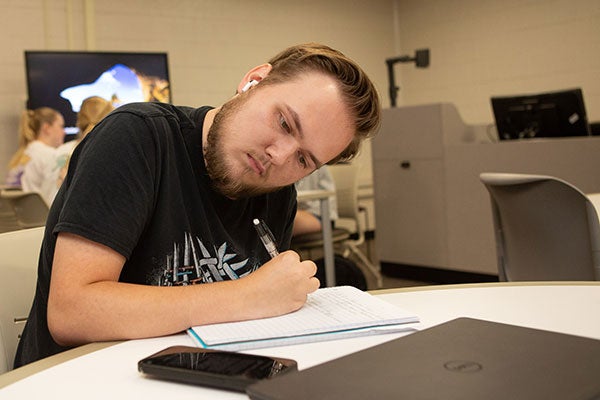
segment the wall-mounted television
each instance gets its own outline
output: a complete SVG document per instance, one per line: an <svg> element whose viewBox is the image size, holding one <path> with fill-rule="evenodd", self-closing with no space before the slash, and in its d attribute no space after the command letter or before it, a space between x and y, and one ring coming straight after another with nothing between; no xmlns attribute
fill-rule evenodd
<svg viewBox="0 0 600 400"><path fill-rule="evenodd" d="M580 136L590 135L590 130L581 88L576 88L557 91L522 95L498 97L492 97L491 102L499 138L501 140L559 137Z"/></svg>
<svg viewBox="0 0 600 400"><path fill-rule="evenodd" d="M82 100L91 96L100 96L113 102L116 108L122 104L140 101L154 101L172 103L172 98L167 53L106 52L33 51L25 51L26 78L28 92L27 109L33 109L43 106L51 107L61 112L65 120L66 135L77 134L76 119Z"/></svg>

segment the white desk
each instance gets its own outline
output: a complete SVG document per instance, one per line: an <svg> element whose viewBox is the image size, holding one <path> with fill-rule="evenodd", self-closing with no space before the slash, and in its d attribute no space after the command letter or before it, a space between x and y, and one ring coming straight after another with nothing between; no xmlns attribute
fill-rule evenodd
<svg viewBox="0 0 600 400"><path fill-rule="evenodd" d="M335 191L325 190L306 190L302 191L298 191L297 196L298 201L320 200L321 221L323 240L324 261L325 269L325 286L335 286L335 267L332 234L332 228L329 204L329 197L335 195Z"/></svg>
<svg viewBox="0 0 600 400"><path fill-rule="evenodd" d="M243 394L144 378L137 372L137 361L168 346L178 344L191 345L191 340L184 334L161 338L129 341L108 347L102 344L92 344L32 364L0 376L0 399L33 398L59 398L63 400L136 398L141 399L248 399ZM515 284L502 283L438 286L373 292L385 300L415 312L421 318L424 328L463 316L514 324L600 339L600 319L597 314L600 303L600 283L568 283ZM296 359L302 369L399 337L402 334L394 334L257 350L251 353L272 355ZM31 373L50 365L55 361L62 361L75 353L78 357L27 376ZM100 348L92 353L80 354Z"/></svg>

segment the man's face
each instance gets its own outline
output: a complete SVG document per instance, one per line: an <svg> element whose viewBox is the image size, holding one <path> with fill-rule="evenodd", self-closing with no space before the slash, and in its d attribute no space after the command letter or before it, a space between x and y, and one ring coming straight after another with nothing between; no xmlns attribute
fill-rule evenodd
<svg viewBox="0 0 600 400"><path fill-rule="evenodd" d="M334 79L323 74L311 73L287 82L261 86L260 84L226 103L218 112L209 131L204 150L207 169L217 189L225 195L232 198L252 196L273 191L297 181L340 154L352 140L354 132L352 120L339 92Z"/></svg>

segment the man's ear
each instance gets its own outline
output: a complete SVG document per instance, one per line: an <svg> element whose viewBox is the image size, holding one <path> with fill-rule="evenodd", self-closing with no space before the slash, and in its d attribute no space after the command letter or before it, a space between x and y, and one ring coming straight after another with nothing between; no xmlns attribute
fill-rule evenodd
<svg viewBox="0 0 600 400"><path fill-rule="evenodd" d="M250 81L260 82L261 80L269 74L272 68L271 64L266 63L255 67L248 71L238 85L237 89L237 93L242 93L244 88L248 88L250 86L247 86Z"/></svg>

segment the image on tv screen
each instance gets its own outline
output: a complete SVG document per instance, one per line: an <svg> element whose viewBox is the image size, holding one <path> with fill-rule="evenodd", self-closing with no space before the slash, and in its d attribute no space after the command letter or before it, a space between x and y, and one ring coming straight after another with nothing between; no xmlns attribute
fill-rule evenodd
<svg viewBox="0 0 600 400"><path fill-rule="evenodd" d="M28 97L27 108L32 109L44 106L51 107L61 112L65 119L65 129L67 134L78 133L75 125L77 114L83 101L90 96L100 96L112 102L115 107L128 103L146 101L172 103L169 76L167 54L161 53L76 52L32 51L25 51Z"/></svg>

